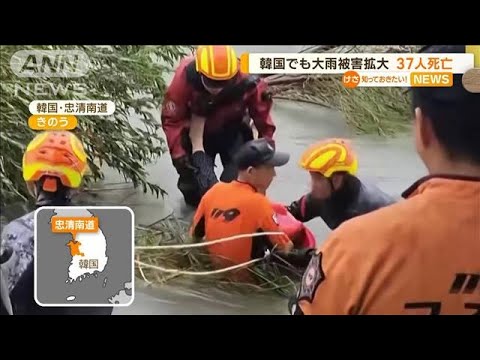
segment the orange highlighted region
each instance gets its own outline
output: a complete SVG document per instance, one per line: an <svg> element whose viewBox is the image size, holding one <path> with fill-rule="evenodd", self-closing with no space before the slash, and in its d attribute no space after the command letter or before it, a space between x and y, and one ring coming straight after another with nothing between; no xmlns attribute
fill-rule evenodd
<svg viewBox="0 0 480 360"><path fill-rule="evenodd" d="M72 257L77 255L78 256L84 256L84 253L81 252L79 248L81 244L82 243L74 240L70 240L67 244L67 245L70 249L70 253Z"/></svg>
<svg viewBox="0 0 480 360"><path fill-rule="evenodd" d="M52 232L57 233L72 233L75 238L76 233L97 233L99 228L98 223L98 217L65 217L53 216L51 222L51 228Z"/></svg>
<svg viewBox="0 0 480 360"><path fill-rule="evenodd" d="M76 240L77 233L94 233L98 232L99 228L98 222L98 217L64 217L54 216L51 220L51 228L52 232L57 233L72 233L72 239L66 245L70 248L70 252L71 256L84 256L84 253L80 251L81 242L77 241Z"/></svg>
<svg viewBox="0 0 480 360"><path fill-rule="evenodd" d="M78 124L77 118L72 115L32 115L28 120L28 126L33 130L72 130L76 128Z"/></svg>
<svg viewBox="0 0 480 360"><path fill-rule="evenodd" d="M342 77L342 81L343 85L347 88L353 88L357 87L360 82L360 75L355 71L348 71L344 73Z"/></svg>
<svg viewBox="0 0 480 360"><path fill-rule="evenodd" d="M410 85L413 87L451 87L453 84L453 73L449 72L412 72L410 75Z"/></svg>

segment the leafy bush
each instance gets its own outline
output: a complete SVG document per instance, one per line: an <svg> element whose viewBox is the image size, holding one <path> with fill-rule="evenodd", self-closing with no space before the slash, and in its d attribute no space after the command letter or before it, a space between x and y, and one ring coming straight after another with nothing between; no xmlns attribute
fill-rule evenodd
<svg viewBox="0 0 480 360"><path fill-rule="evenodd" d="M142 186L144 192L150 191L158 196L164 192L160 187L147 181L146 176L145 165L166 151L164 141L158 133L160 124L151 111L159 107L166 87L165 76L180 58L189 52L191 48L184 46L0 46L0 97L1 147L0 158L2 207L15 201L27 201L27 194L21 171L21 161L25 147L35 134L28 126L29 111L28 106L32 100L111 100L116 104L116 110L113 116L78 116L79 127L75 131L84 142L88 154L91 173L86 182L104 178L100 168L104 163L117 170L127 179L131 180L135 186ZM29 78L16 76L10 67L10 58L19 50L41 50L81 50L87 54L91 64L88 72L85 76L77 78ZM131 119L138 116L142 128L133 125Z"/></svg>

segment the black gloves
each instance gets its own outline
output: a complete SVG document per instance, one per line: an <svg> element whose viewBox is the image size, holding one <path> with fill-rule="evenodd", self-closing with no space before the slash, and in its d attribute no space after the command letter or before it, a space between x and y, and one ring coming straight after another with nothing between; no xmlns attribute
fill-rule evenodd
<svg viewBox="0 0 480 360"><path fill-rule="evenodd" d="M199 188L201 196L202 196L214 185L218 182L218 180L214 171L214 160L209 156L202 151L198 151L192 154L192 164L195 168L196 174L196 178Z"/></svg>
<svg viewBox="0 0 480 360"><path fill-rule="evenodd" d="M181 176L188 176L188 173L194 170L195 170L195 168L191 163L190 159L188 155L184 155L184 156L172 160L173 165L177 171L177 173Z"/></svg>

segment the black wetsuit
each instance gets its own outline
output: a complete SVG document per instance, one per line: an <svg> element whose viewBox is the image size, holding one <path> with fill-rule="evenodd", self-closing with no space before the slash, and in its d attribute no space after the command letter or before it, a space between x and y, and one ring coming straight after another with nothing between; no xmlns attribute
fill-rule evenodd
<svg viewBox="0 0 480 360"><path fill-rule="evenodd" d="M336 192L327 200L316 200L309 193L298 200L291 203L287 208L292 215L299 221L306 222L320 216L331 230L336 228L346 221L357 216L365 214L396 202L394 198L386 194L372 184L363 183L357 178L352 176L348 176L344 185L340 190Z"/></svg>

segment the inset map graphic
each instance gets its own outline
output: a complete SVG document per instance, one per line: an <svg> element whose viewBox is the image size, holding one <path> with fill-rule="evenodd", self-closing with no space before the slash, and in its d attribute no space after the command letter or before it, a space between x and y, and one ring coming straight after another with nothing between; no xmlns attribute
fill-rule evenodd
<svg viewBox="0 0 480 360"><path fill-rule="evenodd" d="M130 208L124 207L42 207L35 212L35 256L36 260L35 283L35 299L40 306L129 306L133 301L134 293L134 215Z"/></svg>

